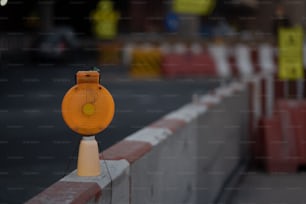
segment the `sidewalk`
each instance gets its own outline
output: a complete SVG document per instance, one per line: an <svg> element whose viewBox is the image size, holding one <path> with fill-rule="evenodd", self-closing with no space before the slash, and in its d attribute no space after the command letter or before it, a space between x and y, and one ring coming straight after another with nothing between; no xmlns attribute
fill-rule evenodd
<svg viewBox="0 0 306 204"><path fill-rule="evenodd" d="M242 180L237 189L234 189L234 195L229 203L234 204L306 204L306 173L288 174L270 174L255 172L247 172L245 178Z"/></svg>

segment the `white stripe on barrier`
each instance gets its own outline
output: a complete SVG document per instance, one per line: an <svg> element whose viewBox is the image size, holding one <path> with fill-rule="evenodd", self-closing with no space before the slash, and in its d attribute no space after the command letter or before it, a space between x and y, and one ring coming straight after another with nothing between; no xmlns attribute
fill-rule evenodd
<svg viewBox="0 0 306 204"><path fill-rule="evenodd" d="M173 47L173 52L176 54L183 54L187 53L188 50L186 45L183 43L176 43Z"/></svg>
<svg viewBox="0 0 306 204"><path fill-rule="evenodd" d="M214 61L216 64L218 76L226 78L231 76L231 72L229 63L228 58L228 51L226 47L222 45L210 45L208 49L210 53L214 59Z"/></svg>
<svg viewBox="0 0 306 204"><path fill-rule="evenodd" d="M206 112L207 110L207 106L203 105L199 105L195 104L191 103L193 104L188 104L182 107L184 109L182 110L187 112L189 111L196 115L197 116Z"/></svg>
<svg viewBox="0 0 306 204"><path fill-rule="evenodd" d="M239 70L239 74L243 77L252 75L253 73L254 68L253 67L250 54L250 48L247 46L242 44L238 44L235 48L235 55L237 63L237 66Z"/></svg>
<svg viewBox="0 0 306 204"><path fill-rule="evenodd" d="M131 43L127 44L126 44L123 49L122 58L122 63L127 66L131 64L132 62L132 54L135 47L135 45Z"/></svg>
<svg viewBox="0 0 306 204"><path fill-rule="evenodd" d="M275 70L276 66L274 62L273 49L273 48L271 45L267 44L261 44L258 48L259 64L261 68L262 71L269 73L273 73Z"/></svg>
<svg viewBox="0 0 306 204"><path fill-rule="evenodd" d="M261 98L261 77L260 75L258 76L254 76L251 80L251 81L253 84L252 98L253 102L253 107L250 109L254 111L254 121L253 127L256 127L258 121L262 115Z"/></svg>
<svg viewBox="0 0 306 204"><path fill-rule="evenodd" d="M274 78L273 74L267 74L269 75L265 76L265 91L266 89L265 97L266 101L265 102L266 113L267 117L271 117L273 115L274 107Z"/></svg>
<svg viewBox="0 0 306 204"><path fill-rule="evenodd" d="M191 53L194 54L198 55L199 54L203 53L203 46L202 46L198 43L192 43L191 47L190 48Z"/></svg>
<svg viewBox="0 0 306 204"><path fill-rule="evenodd" d="M138 141L147 142L151 144L152 146L156 146L157 144L161 143L161 141L165 140L168 136L172 134L172 132L170 129L166 128L154 128L146 127L125 138L125 140L134 141Z"/></svg>
<svg viewBox="0 0 306 204"><path fill-rule="evenodd" d="M233 88L234 91L241 91L245 90L246 87L244 83L237 82L233 82L229 85Z"/></svg>
<svg viewBox="0 0 306 204"><path fill-rule="evenodd" d="M201 106L192 104L188 104L175 111L170 113L163 118L168 119L173 119L182 120L186 122L187 123L191 121L197 117L199 115L205 112L206 112L207 108L206 106Z"/></svg>
<svg viewBox="0 0 306 204"><path fill-rule="evenodd" d="M100 168L102 169L101 174L100 176L78 176L77 174L77 170L75 170L60 180L60 181L75 182L94 182L98 184L102 189L104 188L111 183L112 178L113 180L119 177L123 174L128 174L129 172L129 163L127 160L121 159L123 160L101 160L100 163ZM108 168L109 172L105 170Z"/></svg>
<svg viewBox="0 0 306 204"><path fill-rule="evenodd" d="M215 90L216 92L215 94L220 97L228 97L232 95L234 91L235 90L231 87L229 86L223 87L225 86L221 87L220 87Z"/></svg>
<svg viewBox="0 0 306 204"><path fill-rule="evenodd" d="M199 99L200 104L201 103L216 104L220 103L221 102L221 98L220 97L215 95L208 94L203 96Z"/></svg>
<svg viewBox="0 0 306 204"><path fill-rule="evenodd" d="M162 54L170 54L172 51L172 46L168 43L162 43L160 47L160 50Z"/></svg>

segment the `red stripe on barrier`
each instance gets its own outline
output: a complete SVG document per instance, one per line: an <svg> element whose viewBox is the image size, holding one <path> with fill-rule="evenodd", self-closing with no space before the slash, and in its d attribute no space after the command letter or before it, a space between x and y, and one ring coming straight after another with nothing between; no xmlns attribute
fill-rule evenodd
<svg viewBox="0 0 306 204"><path fill-rule="evenodd" d="M257 47L253 48L251 50L251 57L253 68L254 68L253 73L259 73L261 70L262 69L260 65L259 64L259 56Z"/></svg>
<svg viewBox="0 0 306 204"><path fill-rule="evenodd" d="M186 68L186 64L187 65L184 60L183 55L175 54L168 54L164 56L162 62L162 70L163 74L170 77L174 77L180 75L183 71L184 73L184 68Z"/></svg>
<svg viewBox="0 0 306 204"><path fill-rule="evenodd" d="M208 109L214 106L215 104L216 106L216 103L208 102L200 102L199 105L203 105L204 106Z"/></svg>
<svg viewBox="0 0 306 204"><path fill-rule="evenodd" d="M52 185L48 188L27 202L25 203L30 204L42 204L49 203L47 204L69 203L73 204L82 203L86 203L90 201L97 202L101 196L102 192L101 189L98 184L97 184L93 182L56 182L56 183Z"/></svg>
<svg viewBox="0 0 306 204"><path fill-rule="evenodd" d="M261 103L262 115L266 115L267 113L266 107L266 103L267 99L269 96L267 96L267 86L268 86L267 82L268 84L267 80L263 79L261 79L260 81L261 91L260 89L261 95Z"/></svg>
<svg viewBox="0 0 306 204"><path fill-rule="evenodd" d="M170 77L187 76L199 76L197 75L206 76L217 76L217 72L215 63L211 55L207 52L199 54L186 53L188 54L166 54L163 58L162 64L161 65L163 74L166 76Z"/></svg>
<svg viewBox="0 0 306 204"><path fill-rule="evenodd" d="M231 54L228 59L229 61L231 72L233 77L239 76L239 69L237 65L237 61L234 55L232 54Z"/></svg>
<svg viewBox="0 0 306 204"><path fill-rule="evenodd" d="M217 76L217 69L214 61L212 57L209 53L206 52L198 55L194 55L192 58L190 74L193 75L215 76Z"/></svg>
<svg viewBox="0 0 306 204"><path fill-rule="evenodd" d="M136 141L132 141L122 140L104 151L100 154L100 159L107 160L118 160L125 159L130 163L132 163L136 161L152 149L152 145L146 142Z"/></svg>
<svg viewBox="0 0 306 204"><path fill-rule="evenodd" d="M296 107L296 103L289 102L285 100L277 101L277 107L276 105L277 112L274 116L268 119L263 119L264 127L264 145L266 154L265 157L267 170L270 172L296 172L298 165L298 155L296 143L296 127L293 120L292 116L293 112Z"/></svg>
<svg viewBox="0 0 306 204"><path fill-rule="evenodd" d="M298 106L297 108L293 110L292 117L293 123L295 124L296 132L296 143L298 152L299 160L299 164L304 165L306 164L306 101L298 101Z"/></svg>

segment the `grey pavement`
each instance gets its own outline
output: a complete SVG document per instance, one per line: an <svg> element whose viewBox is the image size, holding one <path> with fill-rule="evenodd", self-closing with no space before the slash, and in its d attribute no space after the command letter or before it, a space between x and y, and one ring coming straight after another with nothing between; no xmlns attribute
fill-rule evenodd
<svg viewBox="0 0 306 204"><path fill-rule="evenodd" d="M234 192L233 196L229 204L306 204L306 173L288 174L271 174L255 172L247 172L244 178L241 182L236 189L226 189Z"/></svg>

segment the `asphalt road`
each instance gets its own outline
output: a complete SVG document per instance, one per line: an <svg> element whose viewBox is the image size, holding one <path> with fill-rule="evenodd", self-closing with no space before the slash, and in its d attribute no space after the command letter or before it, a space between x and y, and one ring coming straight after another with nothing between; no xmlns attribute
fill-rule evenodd
<svg viewBox="0 0 306 204"><path fill-rule="evenodd" d="M68 63L60 65L49 63L31 65L19 63L10 62L6 65L1 67L0 74L0 190L0 203L20 203L27 200L72 170L76 168L76 157L80 136L72 132L64 123L61 116L61 102L65 93L75 82L74 76L77 70L87 70L90 63L68 64ZM220 83L216 80L200 78L194 79L166 79L134 80L126 76L123 69L112 67L102 70L102 83L113 95L116 105L116 111L114 119L109 128L96 137L99 142L100 150L104 149L139 129L147 125L173 110L190 101L193 93L205 93Z"/></svg>

